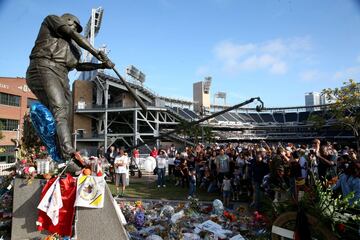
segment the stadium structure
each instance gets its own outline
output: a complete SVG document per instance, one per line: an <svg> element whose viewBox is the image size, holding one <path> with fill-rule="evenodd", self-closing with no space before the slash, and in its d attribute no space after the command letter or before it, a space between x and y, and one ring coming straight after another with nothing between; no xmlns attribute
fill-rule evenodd
<svg viewBox="0 0 360 240"><path fill-rule="evenodd" d="M209 78L194 84L195 101L176 99L170 97L160 96L145 86L143 82L124 77L147 106L147 111L143 112L118 78L106 73L98 73L92 80L76 80L73 85L73 93L75 106L74 125L76 141L79 148L96 148L99 144L108 147L113 144L120 146L130 147L143 142L151 142L147 145L158 144L162 141L181 142L185 144L193 144L193 139L189 139L176 132L152 142L151 140L175 128L180 123L197 121L218 111L228 108L227 106L211 105L209 100L203 100L210 97L210 87ZM248 108L244 107L232 110L198 124L211 128L217 141L221 142L230 141L248 141L257 140L280 141L306 141L315 137L338 141L350 141L353 137L350 131L332 128L336 122L334 118L328 111L329 105L319 105L315 106L304 106L280 108L265 108L259 112L254 108ZM326 125L321 129L316 128L310 120L313 115L323 115L326 119Z"/></svg>

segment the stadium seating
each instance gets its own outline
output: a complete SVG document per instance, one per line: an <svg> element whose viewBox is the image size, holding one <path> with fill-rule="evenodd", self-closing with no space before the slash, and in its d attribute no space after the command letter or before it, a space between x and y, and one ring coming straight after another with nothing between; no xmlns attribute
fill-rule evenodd
<svg viewBox="0 0 360 240"><path fill-rule="evenodd" d="M276 113L273 113L274 118L276 122L280 123L284 123L285 122L285 118L284 113L280 112L282 113L278 112L274 112Z"/></svg>
<svg viewBox="0 0 360 240"><path fill-rule="evenodd" d="M348 133L343 134L343 131L326 131L322 133L311 127L312 123L308 120L313 116L321 116L325 118L328 124L332 124L333 115L326 111L320 111L316 108L314 112L308 109L299 107L299 109L294 108L268 109L262 112L258 112L253 109L243 109L234 111L230 111L217 116L210 121L208 123L214 127L219 127L215 131L216 135L221 139L233 140L238 139L248 139L252 140L261 139L273 140L296 139L309 139L318 136L321 138L347 138L352 135ZM177 112L181 116L189 121L199 120L201 117L191 109L185 108L172 107L172 110Z"/></svg>
<svg viewBox="0 0 360 240"><path fill-rule="evenodd" d="M294 122L298 122L298 113L291 112L289 113L285 113L285 120L287 123Z"/></svg>
<svg viewBox="0 0 360 240"><path fill-rule="evenodd" d="M268 113L261 113L259 114L263 121L267 123L274 123L276 122L272 114Z"/></svg>

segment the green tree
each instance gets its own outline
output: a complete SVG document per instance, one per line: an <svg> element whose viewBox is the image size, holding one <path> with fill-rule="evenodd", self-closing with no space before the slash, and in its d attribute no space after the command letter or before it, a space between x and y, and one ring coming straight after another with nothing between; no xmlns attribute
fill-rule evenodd
<svg viewBox="0 0 360 240"><path fill-rule="evenodd" d="M21 141L22 147L24 150L28 150L32 148L41 146L42 144L42 142L38 136L32 124L30 117L30 115L26 113L24 116L23 129L23 135Z"/></svg>
<svg viewBox="0 0 360 240"><path fill-rule="evenodd" d="M0 123L0 141L4 136L2 132L3 126L1 122Z"/></svg>
<svg viewBox="0 0 360 240"><path fill-rule="evenodd" d="M3 126L0 121L0 141L4 136L2 133ZM0 153L5 152L5 148L1 148L0 146Z"/></svg>
<svg viewBox="0 0 360 240"><path fill-rule="evenodd" d="M328 102L332 103L329 108L331 112L334 116L338 123L352 131L356 141L358 151L360 150L359 145L360 141L359 137L360 125L360 113L359 109L360 103L360 85L351 79L348 81L343 83L343 87L339 88L329 89L324 89L322 93L324 94Z"/></svg>
<svg viewBox="0 0 360 240"><path fill-rule="evenodd" d="M202 126L201 126L198 124L192 124L191 122L181 121L178 128L179 129L178 132L182 134L185 137L187 137L193 140L195 144L199 143L199 140L201 140L202 134L203 133Z"/></svg>
<svg viewBox="0 0 360 240"><path fill-rule="evenodd" d="M213 142L214 142L215 135L214 134L211 127L204 126L203 129L204 139L206 143L211 144Z"/></svg>

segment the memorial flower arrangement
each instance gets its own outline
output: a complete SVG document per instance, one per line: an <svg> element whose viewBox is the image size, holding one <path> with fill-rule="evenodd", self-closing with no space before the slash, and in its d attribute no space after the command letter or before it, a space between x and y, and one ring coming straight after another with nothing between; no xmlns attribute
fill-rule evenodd
<svg viewBox="0 0 360 240"><path fill-rule="evenodd" d="M63 239L57 234L51 234L53 235L49 235L42 239L45 240L58 240Z"/></svg>
<svg viewBox="0 0 360 240"><path fill-rule="evenodd" d="M343 236L343 232L352 232L357 233L360 222L360 215L358 214L360 210L360 201L351 201L354 197L354 193L352 192L343 198L341 195L334 197L334 193L330 187L326 187L324 190L324 185L317 181L315 185L316 199L314 207L319 215L323 220L331 225L331 228L334 233L339 236Z"/></svg>
<svg viewBox="0 0 360 240"><path fill-rule="evenodd" d="M31 184L33 180L37 175L37 172L34 166L26 166L25 168L24 166L23 172L25 177L25 181L27 184Z"/></svg>
<svg viewBox="0 0 360 240"><path fill-rule="evenodd" d="M38 176L37 161L42 160L48 159L49 156L45 146L39 146L37 147L33 147L29 149L21 148L20 153L20 160L18 161L17 174L17 175L21 176L25 178L25 183L27 184L31 184L34 178Z"/></svg>
<svg viewBox="0 0 360 240"><path fill-rule="evenodd" d="M237 209L225 209L220 208L220 200L216 201L215 208L212 204L200 202L192 198L192 201L183 202L170 201L172 202L146 200L133 202L121 201L119 205L127 221L125 227L132 239L160 239L159 237L170 240L181 239L243 239L268 239L269 235L265 226L268 224L267 220L264 216L257 212L249 213L248 208L243 205Z"/></svg>
<svg viewBox="0 0 360 240"><path fill-rule="evenodd" d="M315 180L314 185L310 186L304 193L303 197L296 202L292 197L283 202L274 203L270 206L271 201L267 201L268 203L266 207L266 214L265 218L268 217L273 221L279 216L284 213L297 211L302 208L307 214L317 219L325 227L336 236L341 239L354 239L354 236L358 236L359 225L360 223L360 205L359 201L351 201L354 197L354 192L344 197L340 195L337 196L331 188L331 185L335 183L337 179L330 179L331 182L323 183L319 180Z"/></svg>

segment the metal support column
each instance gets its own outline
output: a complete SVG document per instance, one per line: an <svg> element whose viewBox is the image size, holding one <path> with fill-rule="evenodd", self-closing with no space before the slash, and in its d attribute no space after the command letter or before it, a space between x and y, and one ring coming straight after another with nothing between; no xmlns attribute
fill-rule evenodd
<svg viewBox="0 0 360 240"><path fill-rule="evenodd" d="M138 143L138 134L139 136L138 127L138 119L137 117L138 111L136 108L134 111L134 136L133 145L137 145Z"/></svg>
<svg viewBox="0 0 360 240"><path fill-rule="evenodd" d="M107 137L108 131L108 99L109 87L108 80L106 80L104 93L105 107L105 111L104 128L104 142L105 150L109 149L108 148L108 135Z"/></svg>
<svg viewBox="0 0 360 240"><path fill-rule="evenodd" d="M158 137L159 135L159 113L160 112L156 111L156 135L154 136ZM160 139L158 139L160 138L156 139L156 146L158 150L160 147Z"/></svg>

